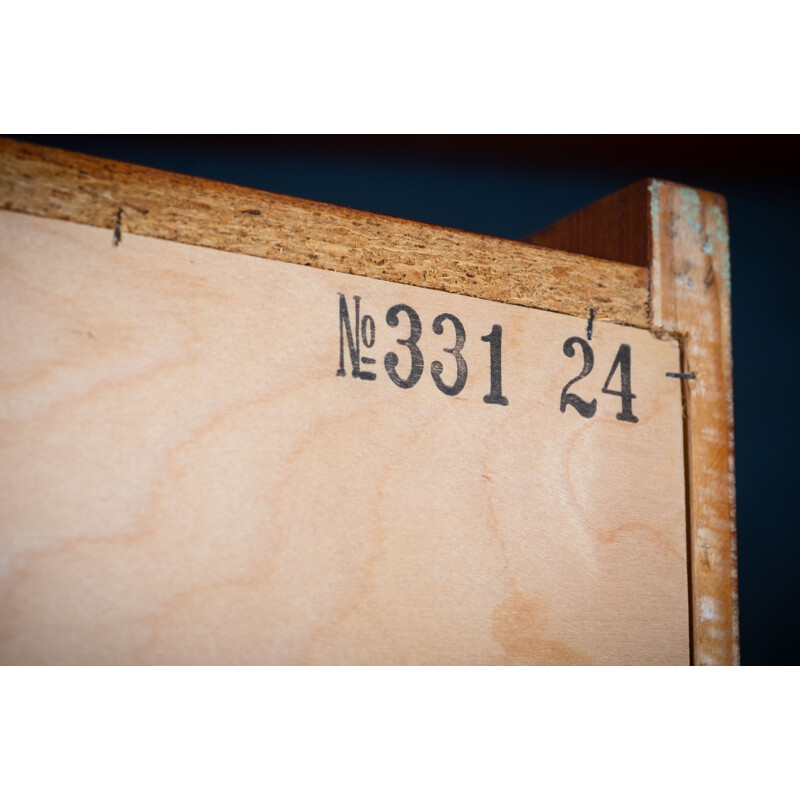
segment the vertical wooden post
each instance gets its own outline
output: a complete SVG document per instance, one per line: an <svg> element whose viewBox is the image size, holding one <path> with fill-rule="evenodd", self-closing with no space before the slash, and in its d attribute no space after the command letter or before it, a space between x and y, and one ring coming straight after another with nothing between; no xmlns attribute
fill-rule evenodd
<svg viewBox="0 0 800 800"><path fill-rule="evenodd" d="M690 538L694 660L700 664L739 663L733 423L732 362L730 339L730 263L726 204L722 196L662 181L649 182L651 238L651 308L653 324L681 335L684 339L684 370L697 376L686 383L688 505Z"/></svg>
<svg viewBox="0 0 800 800"><path fill-rule="evenodd" d="M720 195L665 181L649 179L629 187L558 222L528 239L533 243L650 267L650 317L653 328L666 331L681 338L684 372L695 376L684 380L685 394L688 533L692 620L692 651L695 664L739 664L732 375L730 300L730 261L726 202Z"/></svg>

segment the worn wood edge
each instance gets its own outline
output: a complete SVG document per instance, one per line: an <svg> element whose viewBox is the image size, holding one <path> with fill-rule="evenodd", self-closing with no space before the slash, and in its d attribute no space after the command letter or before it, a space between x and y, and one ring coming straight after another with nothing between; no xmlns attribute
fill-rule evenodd
<svg viewBox="0 0 800 800"><path fill-rule="evenodd" d="M668 335L680 341L684 373L695 373L697 379L684 381L684 396L687 504L687 534L693 664L739 664L738 580L736 538L732 361L730 330L730 262L726 203L722 196L663 180L646 179L623 189L526 238L527 241L614 260L625 260L650 266L651 329L655 335Z"/></svg>
<svg viewBox="0 0 800 800"><path fill-rule="evenodd" d="M690 560L693 654L695 664L740 664L733 388L733 364L731 344L730 259L726 200L721 195L662 180L648 180L650 216L651 292L653 324L673 331L682 337L683 371L697 375L694 381L685 381L687 497Z"/></svg>
<svg viewBox="0 0 800 800"><path fill-rule="evenodd" d="M649 325L648 271L640 266L404 220L83 155L0 138L0 208L64 220L153 237L497 301L586 317L592 308L597 318L640 327Z"/></svg>

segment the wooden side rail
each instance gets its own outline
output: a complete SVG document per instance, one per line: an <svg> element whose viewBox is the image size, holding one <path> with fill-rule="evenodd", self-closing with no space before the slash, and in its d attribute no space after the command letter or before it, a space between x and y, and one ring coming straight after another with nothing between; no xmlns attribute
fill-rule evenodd
<svg viewBox="0 0 800 800"><path fill-rule="evenodd" d="M108 228L152 237L440 290L502 302L586 316L592 306L599 317L645 328L648 324L647 270L570 253L556 253L536 246L409 221L47 148L0 139L0 208Z"/></svg>

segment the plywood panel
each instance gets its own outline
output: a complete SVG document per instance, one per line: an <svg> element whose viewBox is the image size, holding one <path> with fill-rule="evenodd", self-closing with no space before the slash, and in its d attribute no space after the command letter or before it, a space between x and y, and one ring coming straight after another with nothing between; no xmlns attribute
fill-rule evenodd
<svg viewBox="0 0 800 800"><path fill-rule="evenodd" d="M131 235L114 248L106 230L0 211L0 661L10 663L689 663L685 498L680 384L665 374L681 368L678 344L644 330L597 322L589 342L585 319ZM358 358L374 356L374 381L354 377L341 298L356 342L355 298L374 322ZM620 420L622 398L601 390L624 344L629 347L633 421ZM565 385L581 371L581 344L569 358L563 346L572 336L585 340L595 368L569 390L597 406L591 418L560 402ZM399 383L410 374L409 309L419 315L422 368L417 384L404 389L389 378L394 352ZM466 384L452 396L438 389L430 368L440 360L443 386L457 385L454 316L465 329ZM493 380L490 334L496 325L503 330ZM396 328L387 323L387 310L400 304ZM618 390L623 369L619 364L608 387ZM484 402L502 394L508 405Z"/></svg>

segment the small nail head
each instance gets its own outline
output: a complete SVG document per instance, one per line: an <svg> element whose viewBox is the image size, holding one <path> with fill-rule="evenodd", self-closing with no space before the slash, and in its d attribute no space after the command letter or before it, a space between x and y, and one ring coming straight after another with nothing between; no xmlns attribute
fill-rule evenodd
<svg viewBox="0 0 800 800"><path fill-rule="evenodd" d="M118 246L121 240L121 223L122 209L120 209L117 214L115 221L113 236L113 245Z"/></svg>

